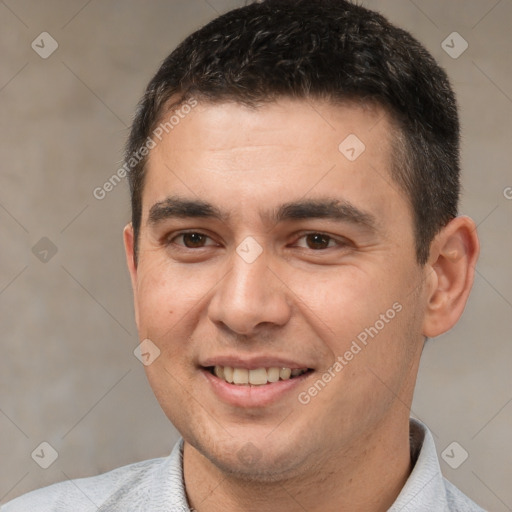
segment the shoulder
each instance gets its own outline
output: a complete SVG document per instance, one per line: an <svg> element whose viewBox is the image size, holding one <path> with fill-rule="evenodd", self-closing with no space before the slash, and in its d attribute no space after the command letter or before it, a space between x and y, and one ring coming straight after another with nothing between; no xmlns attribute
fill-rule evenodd
<svg viewBox="0 0 512 512"><path fill-rule="evenodd" d="M97 476L65 481L28 493L13 500L1 507L1 512L61 512L72 510L76 512L97 512L100 508L111 496L120 492L124 489L128 489L132 492L140 491L150 486L154 476L169 458L157 458L128 465Z"/></svg>
<svg viewBox="0 0 512 512"><path fill-rule="evenodd" d="M454 485L450 482L444 478L444 482L446 491L446 495L448 510L458 512L485 512L485 510L475 503Z"/></svg>

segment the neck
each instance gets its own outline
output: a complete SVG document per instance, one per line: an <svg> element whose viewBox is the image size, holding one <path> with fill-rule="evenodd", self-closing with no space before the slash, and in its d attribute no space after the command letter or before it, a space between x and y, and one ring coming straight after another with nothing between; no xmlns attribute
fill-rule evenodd
<svg viewBox="0 0 512 512"><path fill-rule="evenodd" d="M331 449L328 454L298 473L272 482L251 481L223 472L186 442L184 448L184 479L190 505L198 512L233 512L242 510L264 512L279 510L283 512L302 510L313 512L360 512L383 512L389 509L402 489L412 469L410 454L408 417L401 414L398 419L382 423L372 434L363 436L351 443L348 449Z"/></svg>

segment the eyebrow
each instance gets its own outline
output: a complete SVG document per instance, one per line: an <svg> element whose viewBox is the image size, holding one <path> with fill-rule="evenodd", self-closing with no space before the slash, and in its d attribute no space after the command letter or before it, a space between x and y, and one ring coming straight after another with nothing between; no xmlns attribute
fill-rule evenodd
<svg viewBox="0 0 512 512"><path fill-rule="evenodd" d="M361 210L348 201L331 198L321 198L319 199L294 201L281 205L277 211L273 216L276 222L300 220L305 219L325 219L346 222L366 227L372 231L377 231L377 220L375 216L369 212Z"/></svg>
<svg viewBox="0 0 512 512"><path fill-rule="evenodd" d="M189 200L174 196L171 196L162 201L156 203L150 208L148 219L148 224L154 225L164 220L172 218L213 218L223 221L227 220L228 215L222 213L220 210L209 203L201 200Z"/></svg>
<svg viewBox="0 0 512 512"><path fill-rule="evenodd" d="M270 221L274 223L312 219L324 219L345 222L365 227L373 231L377 230L377 219L373 214L362 210L347 201L327 197L314 199L294 201L282 204L275 210L265 215ZM148 224L155 225L164 220L175 218L207 218L216 219L224 222L228 220L229 214L223 212L212 204L202 200L192 200L174 196L170 196L164 200L156 203L149 209Z"/></svg>

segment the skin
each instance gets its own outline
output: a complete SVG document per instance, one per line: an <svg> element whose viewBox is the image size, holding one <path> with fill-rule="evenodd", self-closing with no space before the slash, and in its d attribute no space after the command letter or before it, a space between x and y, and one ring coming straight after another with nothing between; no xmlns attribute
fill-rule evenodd
<svg viewBox="0 0 512 512"><path fill-rule="evenodd" d="M184 437L184 476L189 504L198 511L385 511L391 506L412 470L409 452L409 410L425 335L432 338L450 329L461 316L471 287L479 246L473 220L461 216L451 221L433 240L428 264L419 266L415 256L412 210L407 198L391 178L390 123L382 108L359 105L333 105L325 102L284 99L252 110L235 103L200 104L152 150L148 160L137 266L134 262L132 226L125 226L124 239L134 294L136 320L141 340L148 338L162 351L159 357L146 368L148 379L162 408ZM214 391L200 364L210 358L227 356L245 359L255 356L283 358L314 369L292 389L264 407L246 400L244 407L223 400ZM283 203L309 199L322 203L332 199L349 203L375 220L373 228L353 221L311 217L279 220L271 217ZM396 303L403 307L305 406L297 400L348 350L356 337ZM170 197L209 203L226 216L222 219L206 217L168 217L149 223L151 208ZM355 161L349 161L337 148L349 134L356 134L367 148ZM249 236L255 238L263 253L249 264L235 250ZM204 234L183 237L183 230ZM306 236L313 233L324 234L331 238Z"/></svg>

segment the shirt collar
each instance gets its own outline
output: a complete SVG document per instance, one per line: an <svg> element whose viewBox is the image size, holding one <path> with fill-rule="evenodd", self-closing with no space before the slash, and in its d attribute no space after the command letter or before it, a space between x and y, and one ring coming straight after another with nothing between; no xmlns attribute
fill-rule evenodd
<svg viewBox="0 0 512 512"><path fill-rule="evenodd" d="M410 418L410 437L411 457L414 467L399 495L388 512L406 512L410 511L419 512L443 511L448 509L444 480L442 475L432 434L425 425L417 420Z"/></svg>

